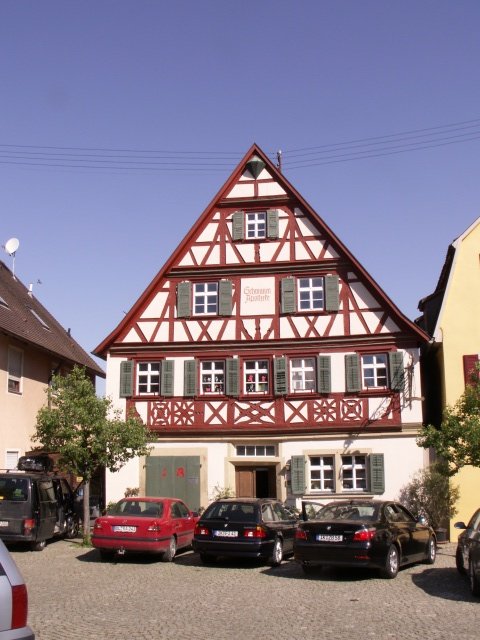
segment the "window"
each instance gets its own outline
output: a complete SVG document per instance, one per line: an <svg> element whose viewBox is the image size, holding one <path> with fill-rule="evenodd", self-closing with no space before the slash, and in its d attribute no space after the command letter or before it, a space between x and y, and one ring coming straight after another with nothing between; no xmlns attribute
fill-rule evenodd
<svg viewBox="0 0 480 640"><path fill-rule="evenodd" d="M310 491L334 492L334 456L328 455L330 456L310 456Z"/></svg>
<svg viewBox="0 0 480 640"><path fill-rule="evenodd" d="M315 358L294 358L290 360L290 389L292 392L301 391L316 391Z"/></svg>
<svg viewBox="0 0 480 640"><path fill-rule="evenodd" d="M364 354L361 356L357 354L349 354L345 355L345 379L347 392L358 392L363 390L376 389L384 389L389 388L394 391L400 392L404 389L405 374L402 351L394 351L384 354Z"/></svg>
<svg viewBox="0 0 480 640"><path fill-rule="evenodd" d="M20 350L13 347L9 347L8 352L8 392L22 394L23 365L23 351Z"/></svg>
<svg viewBox="0 0 480 640"><path fill-rule="evenodd" d="M20 455L19 450L7 450L5 456L5 468L8 469L16 469L18 464L19 456Z"/></svg>
<svg viewBox="0 0 480 640"><path fill-rule="evenodd" d="M160 362L140 362L137 366L137 395L159 395L160 391Z"/></svg>
<svg viewBox="0 0 480 640"><path fill-rule="evenodd" d="M327 493L332 494L350 494L357 492L381 495L385 490L384 453L376 453L347 455L340 451L335 452L313 453L307 456L299 455L292 455L290 463L290 474L291 490L293 494L298 495Z"/></svg>
<svg viewBox="0 0 480 640"><path fill-rule="evenodd" d="M344 456L341 457L342 463L341 470L342 488L346 491L366 491L367 487L367 476L366 455Z"/></svg>
<svg viewBox="0 0 480 640"><path fill-rule="evenodd" d="M218 306L218 283L198 283L194 285L194 315L212 315L217 314Z"/></svg>
<svg viewBox="0 0 480 640"><path fill-rule="evenodd" d="M291 276L283 278L281 282L281 309L283 314L290 314L298 312L306 313L313 312L335 312L339 310L340 304L340 293L339 277L333 274L331 275L322 276L302 277L298 278Z"/></svg>
<svg viewBox="0 0 480 640"><path fill-rule="evenodd" d="M201 394L208 394L213 393L218 394L225 394L225 361L212 361L210 362L206 361L201 363Z"/></svg>
<svg viewBox="0 0 480 640"><path fill-rule="evenodd" d="M269 364L267 360L260 360L258 361L246 361L244 364L244 389L245 393L267 393L269 389Z"/></svg>
<svg viewBox="0 0 480 640"><path fill-rule="evenodd" d="M246 213L246 226L247 234L246 232L247 239L260 238L266 238L266 212L258 212L256 213Z"/></svg>
<svg viewBox="0 0 480 640"><path fill-rule="evenodd" d="M239 456L275 456L275 445L238 445L236 448L236 455Z"/></svg>
<svg viewBox="0 0 480 640"><path fill-rule="evenodd" d="M378 354L374 355L366 355L362 357L362 370L363 388L387 387L387 359L386 354Z"/></svg>
<svg viewBox="0 0 480 640"><path fill-rule="evenodd" d="M313 310L322 310L324 307L324 282L322 277L315 277L313 278L299 278L297 282L298 296L298 308L300 311Z"/></svg>

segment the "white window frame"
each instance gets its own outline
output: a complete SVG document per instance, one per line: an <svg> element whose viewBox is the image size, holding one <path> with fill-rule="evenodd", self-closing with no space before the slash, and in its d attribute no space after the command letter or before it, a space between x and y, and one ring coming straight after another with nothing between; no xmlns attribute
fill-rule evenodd
<svg viewBox="0 0 480 640"><path fill-rule="evenodd" d="M348 454L341 456L341 480L342 492L367 492L369 484L368 471L368 454L354 455ZM348 483L352 485L349 487L344 486ZM349 472L347 479L345 471L346 472ZM346 462L347 458L351 460L350 462Z"/></svg>
<svg viewBox="0 0 480 640"><path fill-rule="evenodd" d="M24 358L24 351L10 345L8 348L8 364L7 387L8 392L19 395L23 394L23 380ZM13 362L14 357L19 358L19 362Z"/></svg>
<svg viewBox="0 0 480 640"><path fill-rule="evenodd" d="M272 457L276 456L276 450L275 445L236 445L236 455L240 457L248 456L255 457Z"/></svg>
<svg viewBox="0 0 480 640"><path fill-rule="evenodd" d="M193 301L194 315L218 315L218 282L203 282L201 283L195 283L193 290Z"/></svg>
<svg viewBox="0 0 480 640"><path fill-rule="evenodd" d="M325 299L324 278L322 277L316 276L314 277L305 277L297 278L297 307L300 312L313 311L323 311L325 307Z"/></svg>
<svg viewBox="0 0 480 640"><path fill-rule="evenodd" d="M270 377L269 372L270 365L269 361L265 359L259 360L249 360L244 362L244 394L268 394Z"/></svg>
<svg viewBox="0 0 480 640"><path fill-rule="evenodd" d="M290 370L290 392L294 393L311 392L316 392L316 361L315 357L300 358L292 358L289 360Z"/></svg>
<svg viewBox="0 0 480 640"><path fill-rule="evenodd" d="M246 239L261 239L266 238L267 216L265 211L260 212L252 212L246 213Z"/></svg>
<svg viewBox="0 0 480 640"><path fill-rule="evenodd" d="M309 487L311 492L331 493L335 493L335 454L322 454L320 455L309 455ZM318 460L318 464L313 464Z"/></svg>
<svg viewBox="0 0 480 640"><path fill-rule="evenodd" d="M225 361L216 361L201 361L200 365L201 395L218 394L225 394Z"/></svg>
<svg viewBox="0 0 480 640"><path fill-rule="evenodd" d="M145 362L137 362L136 389L137 396L146 396L159 395L160 393L161 377L161 365L159 361ZM146 390L141 390L141 387L146 387Z"/></svg>
<svg viewBox="0 0 480 640"><path fill-rule="evenodd" d="M362 378L362 387L365 389L373 389L377 388L384 389L388 387L388 363L387 354L378 354L365 354L361 356Z"/></svg>

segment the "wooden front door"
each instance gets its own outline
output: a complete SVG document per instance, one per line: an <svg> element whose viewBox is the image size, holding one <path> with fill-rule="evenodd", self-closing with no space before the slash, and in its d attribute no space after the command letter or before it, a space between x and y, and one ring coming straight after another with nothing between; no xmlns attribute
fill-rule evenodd
<svg viewBox="0 0 480 640"><path fill-rule="evenodd" d="M275 467L271 466L261 467L252 467L236 466L236 497L252 497L265 498L267 497L276 498L276 490Z"/></svg>

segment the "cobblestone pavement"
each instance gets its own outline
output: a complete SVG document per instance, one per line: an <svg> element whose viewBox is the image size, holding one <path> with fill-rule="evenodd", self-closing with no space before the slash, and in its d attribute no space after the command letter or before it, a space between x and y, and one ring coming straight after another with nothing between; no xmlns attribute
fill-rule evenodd
<svg viewBox="0 0 480 640"><path fill-rule="evenodd" d="M41 553L14 549L13 555L26 580L29 592L29 620L38 640L112 639L227 640L231 638L289 640L293 638L342 640L346 638L405 640L423 638L477 640L480 600L471 597L466 577L459 575L455 568L455 544L440 545L435 566L418 565L401 570L395 580L382 580L373 572L324 570L313 576L305 576L297 564L288 560L276 568L254 564L221 562L213 566L203 566L197 555L190 551L179 555L171 564L147 558L127 557L112 563L101 562L97 550L83 548L73 541L55 541Z"/></svg>

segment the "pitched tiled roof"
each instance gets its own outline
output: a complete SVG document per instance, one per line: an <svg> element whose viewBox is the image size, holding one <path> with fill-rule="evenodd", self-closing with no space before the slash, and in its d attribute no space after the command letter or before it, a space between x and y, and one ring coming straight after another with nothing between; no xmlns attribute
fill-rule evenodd
<svg viewBox="0 0 480 640"><path fill-rule="evenodd" d="M12 273L4 263L0 261L0 332L14 337L51 354L71 364L78 364L86 368L89 372L104 378L106 374L46 309Z"/></svg>

